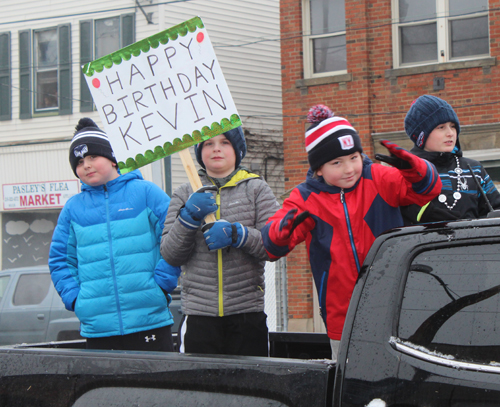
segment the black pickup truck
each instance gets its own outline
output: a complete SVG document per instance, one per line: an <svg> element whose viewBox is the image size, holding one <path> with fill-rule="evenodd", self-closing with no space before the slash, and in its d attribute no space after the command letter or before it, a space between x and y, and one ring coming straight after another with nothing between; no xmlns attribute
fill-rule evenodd
<svg viewBox="0 0 500 407"><path fill-rule="evenodd" d="M337 362L327 360L328 338L319 334L271 333L271 358L219 357L207 355L106 351L86 351L80 341L33 345L6 346L0 349L0 406L107 406L300 406L438 407L447 406L500 406L500 219L484 219L402 228L385 233L377 239L365 261L351 300Z"/></svg>

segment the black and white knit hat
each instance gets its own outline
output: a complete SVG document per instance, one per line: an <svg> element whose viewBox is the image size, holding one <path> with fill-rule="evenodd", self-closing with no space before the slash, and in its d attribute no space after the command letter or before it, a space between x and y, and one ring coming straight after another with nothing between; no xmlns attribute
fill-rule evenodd
<svg viewBox="0 0 500 407"><path fill-rule="evenodd" d="M222 134L231 142L236 156L235 169L238 168L242 160L245 156L247 151L246 143L243 131L241 125ZM199 164L202 168L206 169L205 165L202 160L201 152L203 147L204 142L195 145L195 153L196 159Z"/></svg>
<svg viewBox="0 0 500 407"><path fill-rule="evenodd" d="M110 160L115 163L117 163L106 133L100 129L92 119L88 118L81 118L75 128L76 130L73 137L69 151L69 159L71 167L75 175L78 177L76 170L79 160L88 155L93 155L102 156Z"/></svg>
<svg viewBox="0 0 500 407"><path fill-rule="evenodd" d="M356 152L362 153L362 148L361 141L355 129L345 118L334 116L334 114L326 105L315 105L309 111L307 117L307 121L312 124L306 132L305 137L306 152L308 153L308 160L311 168L314 172L324 164L336 158L343 156L350 155Z"/></svg>

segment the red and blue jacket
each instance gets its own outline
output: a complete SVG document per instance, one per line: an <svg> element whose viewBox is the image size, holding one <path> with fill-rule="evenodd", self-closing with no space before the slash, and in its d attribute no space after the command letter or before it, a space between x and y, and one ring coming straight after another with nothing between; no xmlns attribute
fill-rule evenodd
<svg viewBox="0 0 500 407"><path fill-rule="evenodd" d="M340 340L349 302L362 264L375 238L388 229L403 226L403 221L399 207L413 203L424 205L438 195L441 189L441 182L434 166L427 162L427 172L419 182L412 184L404 178L404 172L392 167L371 163L370 159L364 159L362 175L355 186L349 189L344 189L326 184L322 177L315 178L309 169L306 181L294 188L281 209L272 216L262 231L264 245L271 259L277 259L287 255L298 244L305 241L321 308L321 314L325 322L329 339ZM308 210L312 215L295 229L287 246L278 246L273 241L271 223L280 221L290 210L295 208L300 212Z"/></svg>

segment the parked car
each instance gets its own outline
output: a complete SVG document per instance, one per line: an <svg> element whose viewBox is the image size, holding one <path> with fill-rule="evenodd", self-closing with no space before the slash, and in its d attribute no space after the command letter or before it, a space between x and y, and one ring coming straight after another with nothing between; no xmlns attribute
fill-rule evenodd
<svg viewBox="0 0 500 407"><path fill-rule="evenodd" d="M79 333L80 329L80 322L74 313L66 310L62 301L57 293L51 280L48 266L35 266L30 267L11 269L0 271L0 345L27 343L35 343L51 341L64 341L82 339ZM180 308L180 295L176 289L172 295L171 309L175 322L171 332L177 332L178 326L181 319Z"/></svg>
<svg viewBox="0 0 500 407"><path fill-rule="evenodd" d="M35 266L0 271L0 345L19 343L31 343L77 339L81 338L79 331L80 324L74 313L66 310L52 283L48 266Z"/></svg>

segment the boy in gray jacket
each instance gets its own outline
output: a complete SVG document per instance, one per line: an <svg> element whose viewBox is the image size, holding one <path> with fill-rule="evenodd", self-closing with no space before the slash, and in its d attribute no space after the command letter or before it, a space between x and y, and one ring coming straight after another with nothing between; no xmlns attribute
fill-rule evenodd
<svg viewBox="0 0 500 407"><path fill-rule="evenodd" d="M256 356L268 356L268 332L264 307L264 264L269 258L263 246L260 230L279 207L271 188L260 176L251 173L240 164L246 153L246 144L242 129L238 127L195 146L196 159L202 168L199 172L203 186L213 186L211 191L204 188L193 193L190 183L183 184L174 192L165 221L161 244L161 254L168 263L174 266L181 266L181 298L184 317L179 333L180 351L188 353L225 354ZM203 226L204 218L211 213L215 213L217 221Z"/></svg>

